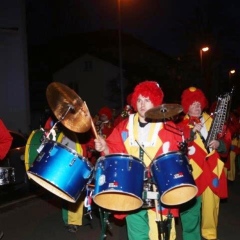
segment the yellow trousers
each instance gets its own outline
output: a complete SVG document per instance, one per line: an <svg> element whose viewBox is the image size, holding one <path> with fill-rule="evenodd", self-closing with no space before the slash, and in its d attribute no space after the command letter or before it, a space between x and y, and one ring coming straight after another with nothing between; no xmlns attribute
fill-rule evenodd
<svg viewBox="0 0 240 240"><path fill-rule="evenodd" d="M228 180L233 181L235 180L236 168L236 152L232 151L231 150L229 154L230 162L230 168L227 173L227 175L226 175ZM233 139L232 140L232 145L236 147L238 146L238 140L239 139L235 138Z"/></svg>
<svg viewBox="0 0 240 240"><path fill-rule="evenodd" d="M202 227L201 225L202 236L206 239L217 239L217 234L218 218L219 212L220 198L212 192L212 191L208 186L204 192L203 191L202 198Z"/></svg>
<svg viewBox="0 0 240 240"><path fill-rule="evenodd" d="M149 226L150 226L149 239L152 240L158 240L158 230L156 221L157 219L156 212L150 209L149 211L148 209ZM175 240L176 238L176 237L175 220L173 216L172 220L170 234L169 240ZM163 220L167 218L166 216L162 216L162 218Z"/></svg>
<svg viewBox="0 0 240 240"><path fill-rule="evenodd" d="M82 224L83 217L83 213L84 201L82 197L80 195L80 199L75 203L65 202L64 206L62 209L62 216L65 223L66 224L78 225L81 226Z"/></svg>

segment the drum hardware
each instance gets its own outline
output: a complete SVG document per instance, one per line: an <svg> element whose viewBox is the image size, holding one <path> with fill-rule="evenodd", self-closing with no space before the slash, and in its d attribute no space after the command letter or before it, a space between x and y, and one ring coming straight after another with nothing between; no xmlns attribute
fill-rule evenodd
<svg viewBox="0 0 240 240"><path fill-rule="evenodd" d="M160 212L162 208L161 205L161 201L158 201L158 199L154 199L155 208L156 212L156 220L158 231L158 239L161 240L169 240L170 233L171 227L171 221L169 226L168 222L169 221L163 220L163 217L161 213L160 215L158 210L160 209ZM153 191L156 192L157 192L157 189L155 185L153 185ZM158 205L159 203L159 207L158 209ZM168 216L167 219L168 220Z"/></svg>
<svg viewBox="0 0 240 240"><path fill-rule="evenodd" d="M143 202L144 202L142 206L142 208L153 208L154 206L154 200L158 200L160 198L159 193L160 192L154 191L153 190L153 184L148 182L145 182L144 185L142 196Z"/></svg>
<svg viewBox="0 0 240 240"><path fill-rule="evenodd" d="M161 120L168 119L182 112L183 110L182 106L178 104L162 104L162 105L152 108L147 111L146 110L145 117L147 118L157 120Z"/></svg>
<svg viewBox="0 0 240 240"><path fill-rule="evenodd" d="M112 228L111 223L110 225L109 218L110 212L103 210L100 208L99 207L100 218L102 227L101 236L100 240L102 240L106 239L107 235L106 233L108 229L110 231Z"/></svg>
<svg viewBox="0 0 240 240"><path fill-rule="evenodd" d="M83 215L88 215L91 220L92 218L92 210L91 206L92 202L92 197L93 189L90 188L88 184L86 187L86 196L84 201L84 205L87 209L87 213Z"/></svg>

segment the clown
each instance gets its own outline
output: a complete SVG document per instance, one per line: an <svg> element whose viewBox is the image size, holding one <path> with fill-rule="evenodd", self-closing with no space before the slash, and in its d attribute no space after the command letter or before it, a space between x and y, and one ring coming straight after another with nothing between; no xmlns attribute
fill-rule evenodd
<svg viewBox="0 0 240 240"><path fill-rule="evenodd" d="M181 137L164 128L164 122L150 122L145 119L145 112L152 108L162 104L164 95L158 83L154 81L147 80L138 84L134 90L131 99L131 105L136 113L131 114L116 125L111 134L105 139L101 138L95 139L95 149L103 155L106 155L114 153L118 153L129 154L139 159L148 167L149 167L153 159L164 153L178 150L178 144L182 141ZM134 239L143 240L148 239L155 240L159 239L156 221L156 214L155 209L153 206L152 208L146 209L141 208L133 212L130 212L126 217L128 237L129 240L136 240ZM172 240L176 239L176 234L174 222L174 217L172 220L170 235L170 239ZM168 212L165 207L165 209L158 210L159 214L162 214L163 219L165 219ZM173 127L176 127L173 122L169 121L168 124Z"/></svg>
<svg viewBox="0 0 240 240"><path fill-rule="evenodd" d="M188 149L187 154L191 165L193 169L192 173L198 188L197 198L181 206L182 207L180 213L183 230L183 240L202 240L201 235L206 239L217 239L217 229L219 209L220 198L227 198L227 187L226 176L224 170L224 164L221 160L221 157L225 157L228 155L228 151L231 141L231 134L227 131L221 136L211 141L207 149L205 147L205 141L207 138L213 119L208 113L204 111L208 107L208 102L203 92L199 88L191 87L183 91L181 98L181 102L185 115L182 121L178 125L183 132L188 145Z"/></svg>
<svg viewBox="0 0 240 240"><path fill-rule="evenodd" d="M110 134L113 128L112 119L112 111L109 107L105 106L106 107L103 107L99 110L98 115L95 120L95 123L98 134L104 137L105 138Z"/></svg>

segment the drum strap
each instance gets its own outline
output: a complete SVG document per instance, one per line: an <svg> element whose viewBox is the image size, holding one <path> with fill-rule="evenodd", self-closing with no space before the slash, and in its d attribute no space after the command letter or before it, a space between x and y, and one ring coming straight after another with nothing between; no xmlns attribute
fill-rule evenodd
<svg viewBox="0 0 240 240"><path fill-rule="evenodd" d="M144 158L143 159L144 153L144 152L142 148L140 146L139 151L139 158L142 162Z"/></svg>

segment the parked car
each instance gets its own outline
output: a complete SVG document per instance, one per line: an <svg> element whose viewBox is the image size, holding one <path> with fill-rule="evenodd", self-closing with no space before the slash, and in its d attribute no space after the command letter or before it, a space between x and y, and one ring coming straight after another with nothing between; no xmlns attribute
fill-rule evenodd
<svg viewBox="0 0 240 240"><path fill-rule="evenodd" d="M25 168L24 157L25 147L27 142L27 138L22 134L18 132L10 130L9 131L10 133L13 138L12 144L9 151L4 159L0 161L0 191L3 190L15 190L21 188L28 188L28 183L29 183Z"/></svg>

